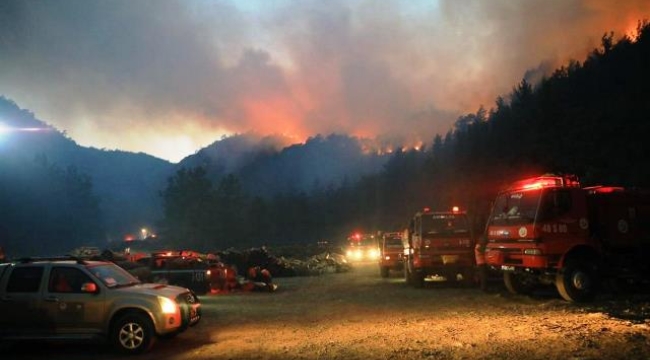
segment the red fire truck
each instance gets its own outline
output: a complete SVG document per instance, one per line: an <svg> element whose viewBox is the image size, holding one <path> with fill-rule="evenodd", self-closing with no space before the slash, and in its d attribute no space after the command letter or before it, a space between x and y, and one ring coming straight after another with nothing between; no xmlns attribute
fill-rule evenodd
<svg viewBox="0 0 650 360"><path fill-rule="evenodd" d="M405 259L404 273L407 283L421 288L428 277L437 277L455 281L460 280L470 285L474 280L475 262L474 249L475 241L467 213L455 207L450 211L430 211L429 209L416 213L411 221L403 239Z"/></svg>
<svg viewBox="0 0 650 360"><path fill-rule="evenodd" d="M402 232L388 232L381 235L379 247L379 265L381 278L388 278L390 270L403 270L403 259L404 249L402 241Z"/></svg>
<svg viewBox="0 0 650 360"><path fill-rule="evenodd" d="M506 288L512 293L530 293L538 284L555 285L560 295L568 301L576 302L589 301L594 297L605 278L610 279L609 283L625 284L634 281L646 281L650 270L650 193L620 187L600 186L582 188L576 176L544 175L516 182L500 193L495 202L487 224L485 258L487 265L502 272Z"/></svg>
<svg viewBox="0 0 650 360"><path fill-rule="evenodd" d="M379 257L378 241L374 235L370 234L363 234L357 232L348 237L347 242L346 257L350 262L371 261L376 261Z"/></svg>

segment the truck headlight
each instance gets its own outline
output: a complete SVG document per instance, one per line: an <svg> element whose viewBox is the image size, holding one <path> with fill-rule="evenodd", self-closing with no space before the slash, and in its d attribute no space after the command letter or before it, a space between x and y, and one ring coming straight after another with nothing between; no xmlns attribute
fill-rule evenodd
<svg viewBox="0 0 650 360"><path fill-rule="evenodd" d="M175 301L172 300L166 297L161 296L157 296L158 300L161 307L162 312L165 314L176 314L178 309L178 306Z"/></svg>

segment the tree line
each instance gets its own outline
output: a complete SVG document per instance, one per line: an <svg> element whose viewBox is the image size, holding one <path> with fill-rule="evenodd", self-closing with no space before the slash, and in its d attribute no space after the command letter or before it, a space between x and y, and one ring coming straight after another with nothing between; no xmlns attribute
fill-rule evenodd
<svg viewBox="0 0 650 360"><path fill-rule="evenodd" d="M645 137L650 131L650 27L645 20L639 23L636 36L616 39L612 33L603 35L600 47L592 51L583 62L571 61L536 84L523 80L505 96L497 98L493 107L459 117L450 132L435 137L425 149L396 152L378 173L333 185L316 183L308 190L290 186L277 193L251 191L247 172L227 174L215 181L210 179L202 167L181 169L168 179L167 185L160 193L163 204L163 215L160 222L161 236L174 246L206 250L327 240L338 243L353 231L393 231L402 229L415 212L425 207L444 209L457 205L473 213L476 229L481 230L493 199L500 188L517 178L549 172L577 174L585 186L597 184L650 187L649 144ZM39 155L29 163L1 152L0 160L0 244L12 254L47 254L103 240L106 230L98 196L90 178L74 167L62 167L48 161L47 156Z"/></svg>
<svg viewBox="0 0 650 360"><path fill-rule="evenodd" d="M393 231L402 229L413 214L424 207L446 209L456 205L468 210L473 216L475 228L481 231L492 201L499 189L517 178L551 172L577 174L584 185L603 184L644 187L650 186L649 146L646 137L650 130L650 26L646 20L638 24L637 35L615 39L613 33L604 34L599 48L593 50L583 62L572 60L534 85L523 79L507 96L497 98L492 109L481 107L475 112L459 117L450 131L443 136L436 136L429 147L421 150L397 151L379 173L364 177L353 183L344 182L340 187L315 187L310 191L292 191L264 196L248 196L238 175L229 174L216 184L209 182L202 168L182 169L169 179L168 187L161 194L164 200L164 218L162 222L166 236L193 246L209 249L286 242L339 241L352 231Z"/></svg>
<svg viewBox="0 0 650 360"><path fill-rule="evenodd" d="M0 158L0 167L13 170L0 172L0 244L12 257L23 256L49 256L61 254L62 249L70 250L76 247L87 245L102 238L104 231L98 198L94 193L91 179L73 167L62 168L49 162L45 156L39 155L31 163L11 164L11 159Z"/></svg>

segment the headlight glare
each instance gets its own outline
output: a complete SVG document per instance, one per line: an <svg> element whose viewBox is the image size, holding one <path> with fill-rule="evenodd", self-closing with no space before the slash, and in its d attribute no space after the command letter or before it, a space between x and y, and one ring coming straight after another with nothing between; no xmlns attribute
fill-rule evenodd
<svg viewBox="0 0 650 360"><path fill-rule="evenodd" d="M176 313L178 309L178 305L172 300L166 297L160 296L158 296L158 300L161 307L162 312L165 314L174 314Z"/></svg>

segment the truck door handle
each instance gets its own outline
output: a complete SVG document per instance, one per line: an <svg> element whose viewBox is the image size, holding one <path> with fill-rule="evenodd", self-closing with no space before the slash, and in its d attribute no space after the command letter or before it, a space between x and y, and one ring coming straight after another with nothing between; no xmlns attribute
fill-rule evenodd
<svg viewBox="0 0 650 360"><path fill-rule="evenodd" d="M50 302L59 302L59 299L57 297L53 296L50 296L45 298L45 301Z"/></svg>

